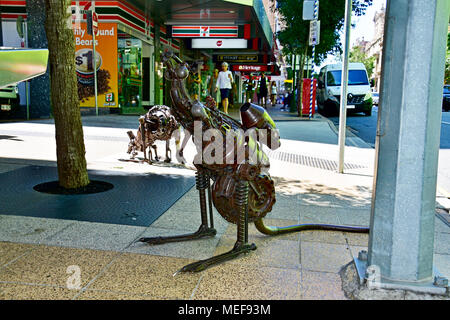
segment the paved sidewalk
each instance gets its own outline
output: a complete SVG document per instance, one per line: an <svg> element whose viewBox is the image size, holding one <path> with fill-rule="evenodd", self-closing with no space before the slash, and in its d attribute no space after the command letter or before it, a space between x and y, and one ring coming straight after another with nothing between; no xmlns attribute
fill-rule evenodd
<svg viewBox="0 0 450 320"><path fill-rule="evenodd" d="M283 300L306 299L346 299L342 290L339 270L368 245L368 235L342 232L309 231L274 237L263 236L251 224L249 240L257 245L257 250L245 256L196 274L180 274L174 277L173 273L188 263L230 250L235 241L236 227L228 223L216 212L214 218L218 236L210 239L153 246L135 242L139 237L187 233L196 231L200 223L198 196L195 186L152 224L144 227L57 219L13 216L3 211L1 191L4 186L0 178L0 299L272 299ZM276 114L282 137L281 149L267 153L271 159L271 174L275 181L277 202L265 223L280 226L302 223L320 223L368 226L372 191L374 150L366 147L358 138L349 134L346 144L346 169L344 174L337 174L335 170L338 152L336 131L326 120L318 115L312 120L302 119L286 121L290 116L283 118L281 110L269 108L269 112ZM83 118L88 169L125 175L150 174L193 176L194 172L190 166L158 164L152 165L122 161L129 158L126 152L128 138L125 131L138 129L138 117L111 115ZM0 174L31 165L56 166L54 128L52 120L0 123ZM435 267L450 279L450 227L436 217ZM190 143L185 151L186 159L191 162L195 147ZM162 154L164 143L158 142L159 149Z"/></svg>

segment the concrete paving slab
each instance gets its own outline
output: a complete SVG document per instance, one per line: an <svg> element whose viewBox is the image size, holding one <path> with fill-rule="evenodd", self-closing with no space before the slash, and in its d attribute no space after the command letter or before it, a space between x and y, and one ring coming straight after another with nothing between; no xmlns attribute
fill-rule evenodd
<svg viewBox="0 0 450 320"><path fill-rule="evenodd" d="M66 287L71 275L73 275L74 271L70 271L69 267L74 266L79 270L80 289L87 284L119 253L108 251L88 250L80 249L44 246L38 246L34 250L0 269L0 281L5 282L16 282L33 284L50 285L62 287Z"/></svg>
<svg viewBox="0 0 450 320"><path fill-rule="evenodd" d="M314 230L306 230L308 231L304 231L300 232L300 241L303 242L307 241L312 242L330 243L335 244L343 244L343 245L347 244L346 239L343 232L330 231Z"/></svg>
<svg viewBox="0 0 450 320"><path fill-rule="evenodd" d="M331 224L338 224L339 222L336 211L336 208L321 206L303 205L299 205L300 216L299 223L302 224L310 223Z"/></svg>
<svg viewBox="0 0 450 320"><path fill-rule="evenodd" d="M435 232L437 232L450 233L450 226L449 226L440 220L439 218L435 218Z"/></svg>
<svg viewBox="0 0 450 320"><path fill-rule="evenodd" d="M306 300L348 300L345 296L342 288L340 276L337 274L321 272L314 272L303 270L302 273L301 284L302 298Z"/></svg>
<svg viewBox="0 0 450 320"><path fill-rule="evenodd" d="M434 254L433 259L433 263L434 267L438 270L439 273L448 279L450 279L450 255L448 254Z"/></svg>
<svg viewBox="0 0 450 320"><path fill-rule="evenodd" d="M120 251L124 249L138 238L146 229L146 227L140 227L124 225L108 224L77 221L50 237L42 241L42 244L65 247L69 247L85 249Z"/></svg>
<svg viewBox="0 0 450 320"><path fill-rule="evenodd" d="M349 245L353 245L367 247L368 245L369 238L369 234L353 233L348 232L344 232L344 238L345 236L347 242Z"/></svg>
<svg viewBox="0 0 450 320"><path fill-rule="evenodd" d="M185 206L181 208L177 204L177 207L173 207L168 210L150 226L165 229L185 230L189 232L196 232L201 224L201 213L199 207L198 200L195 200L195 205L191 206ZM213 220L214 218L214 227L217 231L218 234L222 234L227 228L229 224L214 208Z"/></svg>
<svg viewBox="0 0 450 320"><path fill-rule="evenodd" d="M138 254L124 253L111 264L87 289L103 290L108 291L125 292L129 294L142 294L171 299L189 299L196 286L202 274L179 274L175 277L172 275L178 270L185 265L195 261L186 259L167 257Z"/></svg>
<svg viewBox="0 0 450 320"><path fill-rule="evenodd" d="M303 241L301 244L301 262L302 270L308 271L325 272L338 273L341 267L351 261L352 259L349 249L346 245L338 244L333 244L317 242L311 242Z"/></svg>
<svg viewBox="0 0 450 320"><path fill-rule="evenodd" d="M72 290L65 288L57 286L41 285L35 285L16 283L8 283L0 282L0 300L70 300L74 298L78 292L78 290Z"/></svg>
<svg viewBox="0 0 450 320"><path fill-rule="evenodd" d="M337 212L338 220L339 220L339 224L343 225L356 226L361 226L365 227L369 226L370 222L370 210L364 210L342 209Z"/></svg>
<svg viewBox="0 0 450 320"><path fill-rule="evenodd" d="M19 258L23 255L24 255L30 252L29 251L33 250L34 246L33 245L17 243L7 242L0 242L0 268L5 265Z"/></svg>
<svg viewBox="0 0 450 320"><path fill-rule="evenodd" d="M0 215L0 241L23 243L30 243L35 244L44 243L48 238L66 228L74 222L72 221L56 219L40 218L20 216Z"/></svg>
<svg viewBox="0 0 450 320"><path fill-rule="evenodd" d="M214 267L203 272L200 282L193 295L193 300L234 300L238 299L249 300L297 300L301 299L300 281L300 270L266 267L250 267L242 264L226 263Z"/></svg>
<svg viewBox="0 0 450 320"><path fill-rule="evenodd" d="M263 234L259 231L258 231L253 223L251 223L248 228L249 238L257 244L262 242L271 241L272 239L283 240L298 241L300 238L300 233L298 232L283 234L275 236L271 236ZM269 218L264 218L263 221L266 226L271 226L284 227L298 224L298 220L273 219ZM230 224L226 231L225 235L230 237L234 236L235 238L237 234L237 226L234 224Z"/></svg>
<svg viewBox="0 0 450 320"><path fill-rule="evenodd" d="M273 237L264 241L257 241L250 237L249 238L249 243L256 243L257 249L237 259L230 261L226 263L233 263L247 266L258 267L274 267L286 269L300 269L299 241L279 240ZM230 251L233 247L236 241L236 237L226 236L221 237L214 255L218 255Z"/></svg>
<svg viewBox="0 0 450 320"><path fill-rule="evenodd" d="M450 255L450 234L446 233L435 233L434 250L435 253L440 254L445 254Z"/></svg>
<svg viewBox="0 0 450 320"><path fill-rule="evenodd" d="M76 297L76 300L116 300L114 301L121 300L167 300L169 299L155 295L133 294L128 293L124 292L120 292L101 290L86 290Z"/></svg>
<svg viewBox="0 0 450 320"><path fill-rule="evenodd" d="M189 241L174 243L169 243L157 245L150 245L146 243L138 242L131 243L124 251L126 252L161 256L199 260L209 258L213 255L217 245L220 240L220 234L215 237L207 238ZM183 226L179 226L179 229L166 229L153 227L147 228L144 233L139 236L141 237L149 237L168 236L192 233L198 229L192 230L180 229Z"/></svg>

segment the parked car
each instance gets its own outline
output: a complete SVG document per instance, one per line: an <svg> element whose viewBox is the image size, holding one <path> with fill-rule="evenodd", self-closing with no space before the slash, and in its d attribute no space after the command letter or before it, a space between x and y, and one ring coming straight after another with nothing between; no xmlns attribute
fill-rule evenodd
<svg viewBox="0 0 450 320"><path fill-rule="evenodd" d="M17 85L11 85L3 88L0 88L0 115L3 115L8 116L16 112L17 110L20 106L20 100L19 93Z"/></svg>
<svg viewBox="0 0 450 320"><path fill-rule="evenodd" d="M317 96L318 108L319 112L325 115L332 115L339 114L341 81L342 63L330 64L325 66L320 70L318 82ZM348 84L347 93L347 112L364 112L365 116L370 116L372 111L372 97L369 80L366 69L363 63L349 63Z"/></svg>
<svg viewBox="0 0 450 320"><path fill-rule="evenodd" d="M442 107L443 111L449 111L450 109L450 85L444 85L443 94L443 100Z"/></svg>
<svg viewBox="0 0 450 320"><path fill-rule="evenodd" d="M377 92L372 92L372 97L373 105L377 105L378 107L379 101L379 93Z"/></svg>

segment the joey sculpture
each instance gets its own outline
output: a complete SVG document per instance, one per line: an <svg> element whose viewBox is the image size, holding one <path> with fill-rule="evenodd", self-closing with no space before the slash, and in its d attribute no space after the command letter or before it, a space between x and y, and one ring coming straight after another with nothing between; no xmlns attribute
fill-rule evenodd
<svg viewBox="0 0 450 320"><path fill-rule="evenodd" d="M175 130L178 129L178 124L175 118L172 114L169 107L164 105L156 105L149 109L148 113L138 119L140 123L136 136L132 131L128 131L127 133L130 139L127 153L129 153L132 160L137 156L138 152L144 152L144 160L151 162L154 160L159 161L155 140L161 140L166 141L166 145L165 162L171 162L171 157L170 140ZM176 136L176 144L179 145L179 140ZM179 155L182 156L182 150L180 150ZM149 159L147 157L147 147L148 151ZM153 158L152 148L155 154Z"/></svg>
<svg viewBox="0 0 450 320"><path fill-rule="evenodd" d="M228 252L184 266L177 272L197 272L219 263L232 259L256 249L256 245L248 242L248 223L252 221L260 232L269 235L276 235L291 232L312 229L335 230L354 232L367 232L367 228L348 227L329 225L298 225L286 227L271 227L264 224L263 219L276 203L274 183L268 172L270 166L268 157L263 150L263 145L273 150L279 147L279 134L273 121L263 107L247 103L240 107L241 123L215 108L215 104L208 100L205 106L199 100L192 101L185 88L184 83L189 74L189 66L170 51L165 51L161 57L165 67L165 78L171 82L170 96L172 101L171 112L177 121L192 137L197 149L194 165L196 169L196 188L199 193L201 224L195 233L173 236L142 238L138 240L153 245L179 241L183 241L215 236L212 209L212 204L224 219L237 225L237 239L232 249ZM214 161L204 158L205 154L213 155Z"/></svg>

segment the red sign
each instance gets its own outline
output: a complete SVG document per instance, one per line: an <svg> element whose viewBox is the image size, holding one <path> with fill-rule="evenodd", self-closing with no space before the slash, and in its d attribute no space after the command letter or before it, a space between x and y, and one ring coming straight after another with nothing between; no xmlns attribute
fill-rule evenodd
<svg viewBox="0 0 450 320"><path fill-rule="evenodd" d="M92 14L92 23L93 33L96 35L98 35L98 17L96 13L94 11Z"/></svg>
<svg viewBox="0 0 450 320"><path fill-rule="evenodd" d="M249 72L261 72L266 71L268 70L267 65L233 65L232 67L232 71Z"/></svg>
<svg viewBox="0 0 450 320"><path fill-rule="evenodd" d="M218 47L222 46L223 42L220 40L216 42L216 43Z"/></svg>

